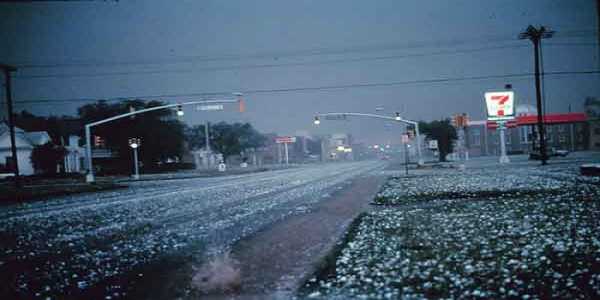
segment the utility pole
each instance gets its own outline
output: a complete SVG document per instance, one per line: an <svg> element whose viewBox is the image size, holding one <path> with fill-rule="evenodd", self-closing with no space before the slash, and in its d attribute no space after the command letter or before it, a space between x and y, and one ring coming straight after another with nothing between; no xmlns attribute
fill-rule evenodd
<svg viewBox="0 0 600 300"><path fill-rule="evenodd" d="M597 45L598 50L598 54L597 61L600 68L600 0L596 0L597 19L597 27L598 47Z"/></svg>
<svg viewBox="0 0 600 300"><path fill-rule="evenodd" d="M540 68L539 55L541 44L541 40L547 38L551 38L555 31L549 31L543 25L539 29L529 24L526 31L519 34L519 39L528 39L534 44L534 56L535 78L536 95L537 115L537 122L539 134L540 148L540 153L542 165L546 165L548 160L546 145L544 123L544 117L542 105L540 81Z"/></svg>
<svg viewBox="0 0 600 300"><path fill-rule="evenodd" d="M15 137L14 122L13 107L11 85L11 72L15 72L17 70L15 67L3 64L0 64L0 68L4 71L6 93L7 107L8 118L10 139L11 141L11 153L12 159L11 161L14 168L15 180L15 185L18 190L21 186L18 164L18 159L17 155Z"/></svg>

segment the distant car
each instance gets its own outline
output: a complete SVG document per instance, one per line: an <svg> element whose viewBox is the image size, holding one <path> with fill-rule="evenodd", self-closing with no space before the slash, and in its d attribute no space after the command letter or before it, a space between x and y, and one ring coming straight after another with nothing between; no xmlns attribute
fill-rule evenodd
<svg viewBox="0 0 600 300"><path fill-rule="evenodd" d="M567 150L558 150L553 148L549 151L548 152L548 157L557 157L555 156L566 157L570 152ZM529 155L529 159L532 160L541 160L541 153L539 152L531 152Z"/></svg>
<svg viewBox="0 0 600 300"><path fill-rule="evenodd" d="M559 150L553 149L551 152L551 156L559 156L563 157L567 156L570 152L566 150Z"/></svg>

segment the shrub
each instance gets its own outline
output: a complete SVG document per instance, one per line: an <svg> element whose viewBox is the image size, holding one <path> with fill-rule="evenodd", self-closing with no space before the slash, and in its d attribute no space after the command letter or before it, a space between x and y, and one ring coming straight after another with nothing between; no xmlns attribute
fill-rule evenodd
<svg viewBox="0 0 600 300"><path fill-rule="evenodd" d="M48 143L41 145L35 146L31 154L31 161L36 172L39 171L44 174L56 174L57 165L61 163L66 153L64 147L55 145L49 141Z"/></svg>

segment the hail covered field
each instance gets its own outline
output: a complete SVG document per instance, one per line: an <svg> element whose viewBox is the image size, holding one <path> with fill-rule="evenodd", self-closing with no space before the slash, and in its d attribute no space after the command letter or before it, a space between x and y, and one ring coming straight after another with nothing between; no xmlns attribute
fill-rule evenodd
<svg viewBox="0 0 600 300"><path fill-rule="evenodd" d="M467 164L467 170L445 169L424 170L408 176L399 173L393 174L374 200L383 208L364 215L350 233L347 242L339 252L332 271L309 280L307 297L319 299L401 299L441 298L452 299L596 299L600 297L600 193L598 178L578 176L578 169L583 162L596 161L598 157L573 157L566 159L553 159L549 166L542 167L536 162L516 159L508 166L502 166L491 160Z"/></svg>
<svg viewBox="0 0 600 300"><path fill-rule="evenodd" d="M355 177L381 170L384 164L377 162L358 162L313 166L243 175L222 177L138 182L120 190L50 199L30 204L0 207L0 276L3 282L2 295L32 298L55 298L60 295L83 293L110 278L114 278L163 257L200 249L204 251L222 251L239 239L287 216L310 210L312 205L328 197L331 192ZM122 296L122 286L103 286L108 298Z"/></svg>

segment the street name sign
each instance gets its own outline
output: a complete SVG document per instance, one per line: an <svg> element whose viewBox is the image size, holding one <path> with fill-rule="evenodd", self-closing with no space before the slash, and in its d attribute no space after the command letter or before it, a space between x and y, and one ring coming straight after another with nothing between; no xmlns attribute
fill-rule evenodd
<svg viewBox="0 0 600 300"><path fill-rule="evenodd" d="M196 109L199 111L219 111L224 109L224 106L220 104L215 104L213 105L200 105L196 106Z"/></svg>
<svg viewBox="0 0 600 300"><path fill-rule="evenodd" d="M488 116L488 120L498 121L499 120L507 120L514 119L515 115L514 91L502 91L500 92L489 92L485 93L485 98Z"/></svg>
<svg viewBox="0 0 600 300"><path fill-rule="evenodd" d="M340 114L338 115L326 115L325 118L327 120L347 120L347 116L344 114Z"/></svg>

